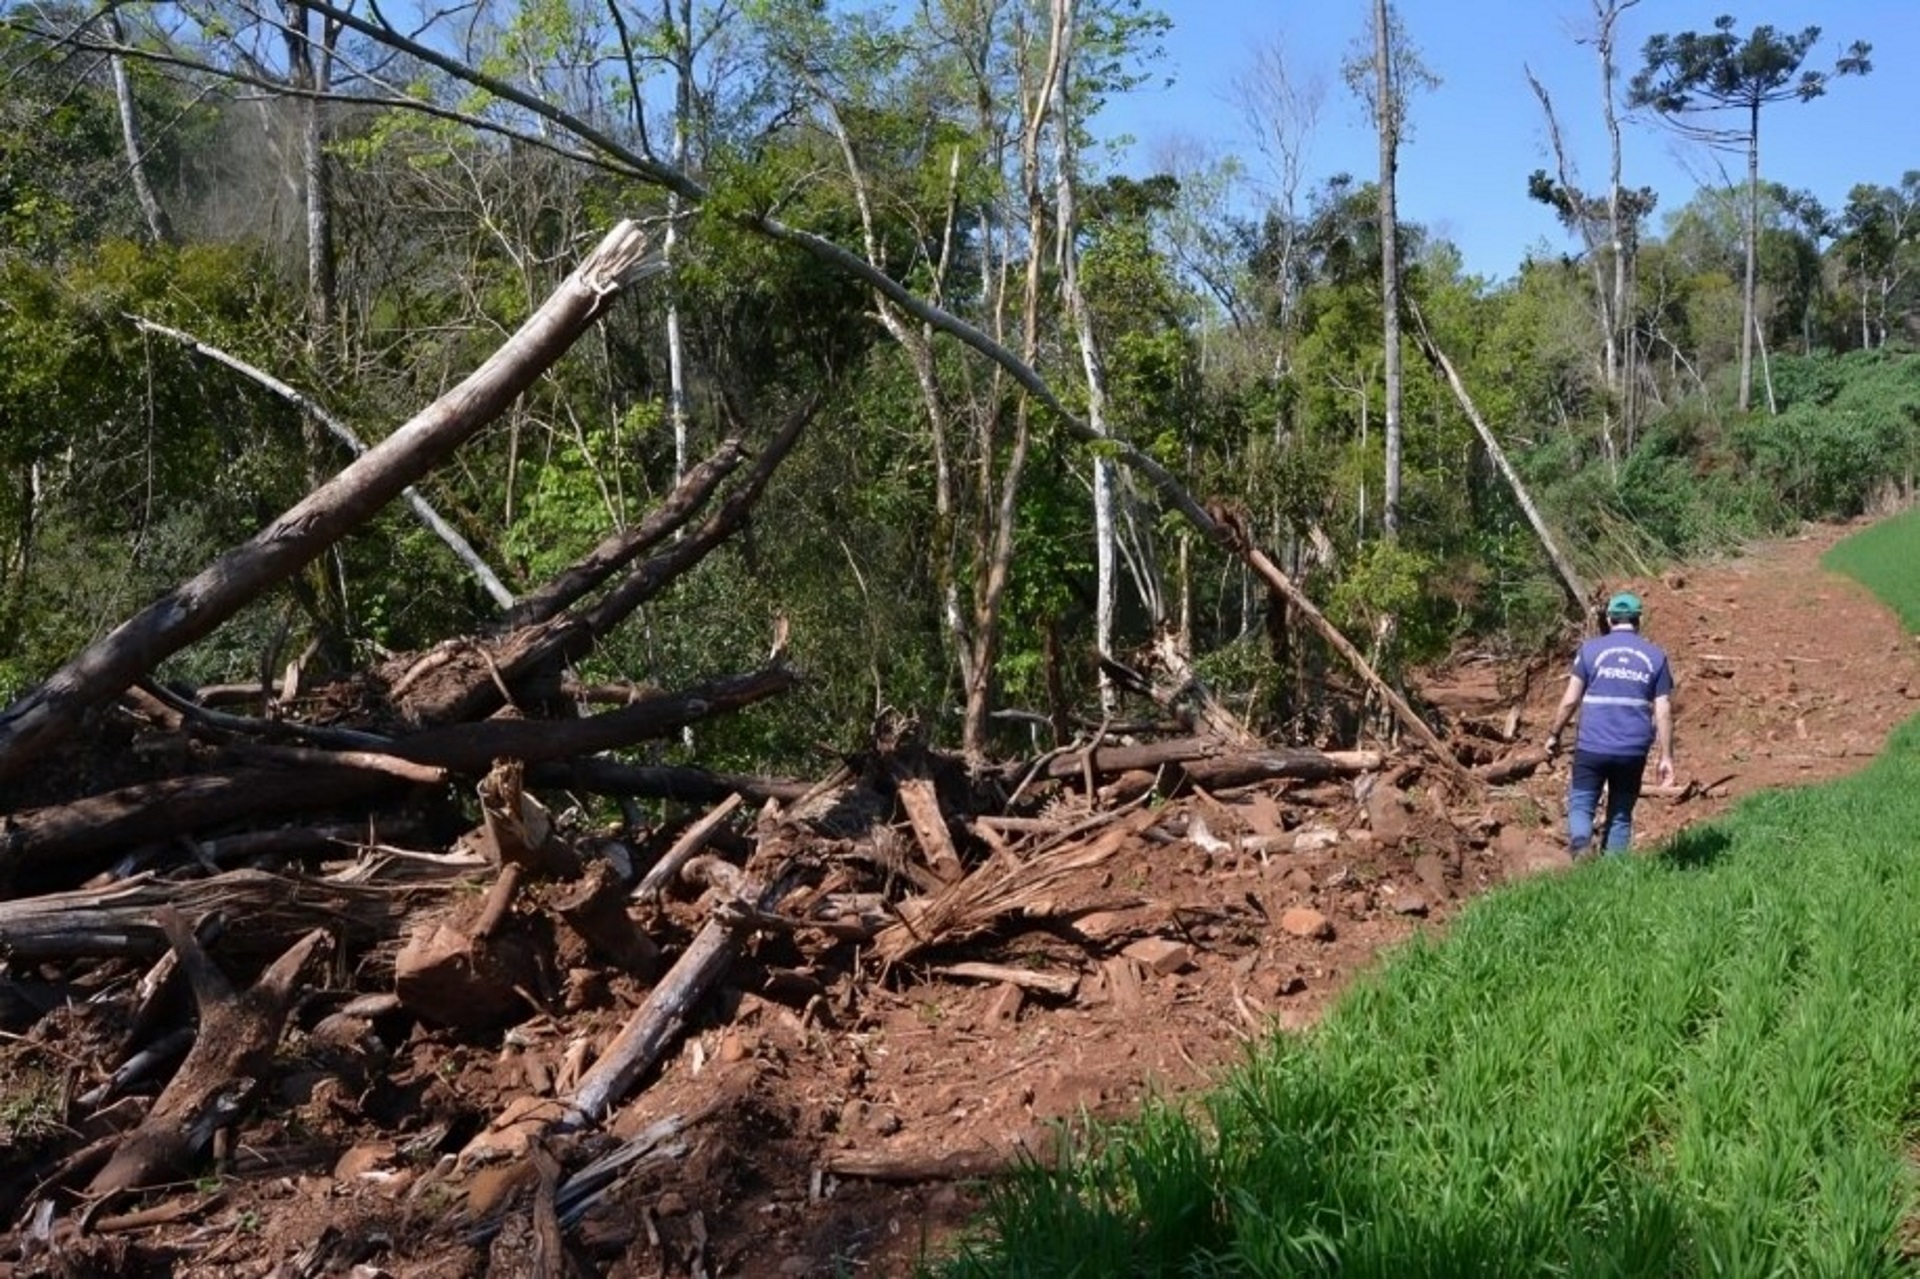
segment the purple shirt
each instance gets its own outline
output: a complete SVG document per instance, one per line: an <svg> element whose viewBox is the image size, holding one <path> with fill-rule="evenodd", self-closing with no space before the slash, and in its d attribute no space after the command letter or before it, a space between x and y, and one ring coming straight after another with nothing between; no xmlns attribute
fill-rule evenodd
<svg viewBox="0 0 1920 1279"><path fill-rule="evenodd" d="M1574 658L1571 673L1583 681L1585 689L1580 708L1576 750L1607 756L1645 756L1655 739L1653 705L1656 698L1672 695L1673 681L1667 656L1660 647L1631 630L1621 629L1584 641Z"/></svg>

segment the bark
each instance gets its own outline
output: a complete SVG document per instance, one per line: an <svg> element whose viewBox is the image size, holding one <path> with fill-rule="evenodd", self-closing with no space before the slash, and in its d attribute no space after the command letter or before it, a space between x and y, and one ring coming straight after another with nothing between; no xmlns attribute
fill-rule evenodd
<svg viewBox="0 0 1920 1279"><path fill-rule="evenodd" d="M1560 579L1576 618L1585 616L1589 598L1587 587L1557 544L1545 519L1507 457L1497 438L1477 409L1458 373L1427 328L1424 318L1416 307L1414 311L1419 343L1436 370L1445 379L1522 509Z"/></svg>
<svg viewBox="0 0 1920 1279"><path fill-rule="evenodd" d="M78 728L87 713L115 697L165 659L208 634L268 590L285 581L367 520L494 418L572 345L610 306L644 259L647 238L633 223L618 225L511 339L467 379L245 543L96 642L0 714L0 780L13 777Z"/></svg>
<svg viewBox="0 0 1920 1279"><path fill-rule="evenodd" d="M1397 151L1401 130L1402 90L1394 75L1389 4L1386 0L1374 0L1375 65L1379 162L1378 216L1382 258L1382 286L1385 398L1385 483L1382 515L1384 532L1389 539L1397 538L1400 524L1402 437L1402 381L1400 339L1400 286L1397 241Z"/></svg>

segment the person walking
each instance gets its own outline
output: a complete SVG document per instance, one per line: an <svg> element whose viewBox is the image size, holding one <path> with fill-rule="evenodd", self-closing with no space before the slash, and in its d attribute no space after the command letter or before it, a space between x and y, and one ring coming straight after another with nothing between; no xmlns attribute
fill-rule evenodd
<svg viewBox="0 0 1920 1279"><path fill-rule="evenodd" d="M1568 799L1567 829L1570 851L1576 859L1584 855L1593 841L1596 816L1604 789L1607 809L1602 845L1607 854L1623 854L1631 844L1633 810L1638 800L1649 752L1654 755L1660 785L1671 785L1674 775L1671 699L1674 683L1666 652L1639 633L1643 609L1640 597L1624 591L1611 597L1606 610L1607 633L1584 640L1575 655L1565 692L1552 720L1544 745L1549 757L1559 754L1562 731L1577 712L1579 718Z"/></svg>

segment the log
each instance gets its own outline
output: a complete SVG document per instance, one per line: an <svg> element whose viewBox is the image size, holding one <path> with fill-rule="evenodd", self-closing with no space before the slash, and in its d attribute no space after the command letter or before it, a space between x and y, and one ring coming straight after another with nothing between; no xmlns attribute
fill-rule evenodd
<svg viewBox="0 0 1920 1279"><path fill-rule="evenodd" d="M301 769L250 769L228 770L139 784L65 804L12 813L0 819L0 886L11 886L28 872L65 875L70 882L86 877L106 856L217 825L269 817L285 818L370 803L401 793L407 784L383 772L350 768L312 767Z"/></svg>
<svg viewBox="0 0 1920 1279"><path fill-rule="evenodd" d="M536 785L588 792L601 795L670 800L692 803L718 803L734 792L753 802L776 801L789 805L813 793L816 782L713 772L694 766L635 765L602 758L547 762L529 767L529 779Z"/></svg>
<svg viewBox="0 0 1920 1279"><path fill-rule="evenodd" d="M658 898L674 880L689 860L702 850L722 825L745 802L740 794L735 793L728 796L682 833L654 865L647 870L633 890L632 896L637 899Z"/></svg>
<svg viewBox="0 0 1920 1279"><path fill-rule="evenodd" d="M238 994L202 949L180 913L164 908L157 919L187 975L199 1012L199 1031L184 1061L138 1127L122 1141L88 1187L93 1212L105 1201L188 1167L219 1129L233 1125L249 1105L278 1042L304 967L324 950L330 940L325 930L315 929L285 951L246 992Z"/></svg>
<svg viewBox="0 0 1920 1279"><path fill-rule="evenodd" d="M389 752L402 758L476 774L485 773L497 759L512 758L530 765L620 748L667 736L711 716L728 713L792 689L800 680L793 670L777 666L700 685L680 693L663 694L631 706L580 719L546 721L498 719L431 729L394 740Z"/></svg>
<svg viewBox="0 0 1920 1279"><path fill-rule="evenodd" d="M606 312L645 261L647 234L631 221L616 226L509 340L462 382L240 546L91 645L37 687L0 712L0 781L20 774L75 731L89 712L106 704L165 659L204 637L365 523L500 414Z"/></svg>
<svg viewBox="0 0 1920 1279"><path fill-rule="evenodd" d="M276 953L292 931L329 927L340 931L344 943L355 950L391 938L425 893L444 895L452 884L385 887L237 869L215 876L175 883L144 875L101 889L76 890L0 902L0 952L26 962L82 958L154 958L165 952L168 942L157 920L167 909L197 917L218 912L224 921L221 950L246 956Z"/></svg>
<svg viewBox="0 0 1920 1279"><path fill-rule="evenodd" d="M1489 784L1499 784L1528 776L1549 763L1551 757L1543 750L1536 749L1518 752L1504 759L1474 768L1473 772L1476 777Z"/></svg>
<svg viewBox="0 0 1920 1279"><path fill-rule="evenodd" d="M576 1087L562 1102L566 1128L600 1123L681 1032L691 1011L725 975L738 951L743 928L722 905L712 915L697 936ZM783 872L765 885L749 878L743 882L741 896L754 910L773 912L791 885Z"/></svg>
<svg viewBox="0 0 1920 1279"><path fill-rule="evenodd" d="M1191 737L1135 745L1099 746L1056 754L1047 761L1041 775L1053 779L1080 778L1090 769L1098 777L1134 771L1151 771L1167 765L1179 765L1190 773L1217 765L1219 772L1245 772L1249 781L1264 777L1292 776L1315 780L1379 769L1383 759L1378 751L1331 752L1286 748L1252 750L1212 737Z"/></svg>

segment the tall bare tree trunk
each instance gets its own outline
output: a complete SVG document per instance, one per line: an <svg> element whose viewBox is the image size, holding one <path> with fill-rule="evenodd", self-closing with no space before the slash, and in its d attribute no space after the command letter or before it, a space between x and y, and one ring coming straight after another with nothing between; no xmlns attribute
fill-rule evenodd
<svg viewBox="0 0 1920 1279"><path fill-rule="evenodd" d="M1093 322L1078 275L1075 157L1067 91L1074 53L1075 0L1053 0L1051 27L1052 56L1060 68L1054 77L1052 113L1055 123L1056 255L1066 307L1075 329L1087 384L1088 424L1099 436L1107 436L1105 373ZM1111 657L1116 609L1116 549L1113 466L1098 450L1092 458L1092 490L1096 557L1095 645L1097 654ZM1101 705L1111 711L1117 691L1103 671L1100 681Z"/></svg>
<svg viewBox="0 0 1920 1279"><path fill-rule="evenodd" d="M671 0L662 0L662 20L674 34L675 105L672 150L674 168L685 172L690 145L689 123L693 107L693 34L691 0L680 0L676 11ZM677 484L690 464L689 414L684 348L678 304L670 299L665 318L669 372L669 417L675 445L675 479ZM668 218L662 250L669 269L673 266L678 245L678 218L682 204L678 193L668 193Z"/></svg>
<svg viewBox="0 0 1920 1279"><path fill-rule="evenodd" d="M1397 539L1400 527L1402 441L1402 379L1400 333L1396 177L1401 105L1392 62L1390 17L1388 0L1374 0L1374 53L1379 144L1379 197L1378 208L1382 261L1383 334L1385 366L1385 472L1382 519L1384 535L1390 540Z"/></svg>
<svg viewBox="0 0 1920 1279"><path fill-rule="evenodd" d="M175 233L168 215L153 188L147 171L146 156L140 133L136 105L124 57L115 51L109 58L129 175L151 237L156 244L170 245L176 242ZM107 30L114 46L124 46L125 38L117 10L110 7L103 12Z"/></svg>
<svg viewBox="0 0 1920 1279"><path fill-rule="evenodd" d="M1738 408L1743 414L1749 410L1751 398L1754 334L1756 322L1757 248L1759 208L1758 124L1760 107L1757 102L1751 109L1747 156L1748 168L1744 280L1742 300L1743 316L1740 358Z"/></svg>

